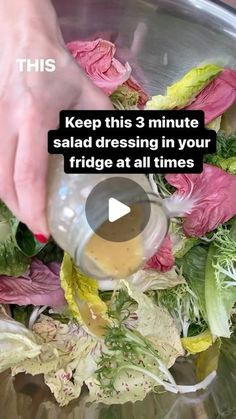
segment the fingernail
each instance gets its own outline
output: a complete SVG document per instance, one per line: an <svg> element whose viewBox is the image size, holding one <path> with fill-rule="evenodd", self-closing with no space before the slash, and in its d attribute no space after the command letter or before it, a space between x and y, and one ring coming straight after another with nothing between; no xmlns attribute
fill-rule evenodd
<svg viewBox="0 0 236 419"><path fill-rule="evenodd" d="M47 238L42 234L34 234L34 236L38 242L42 243L43 244L47 243L48 239L49 238Z"/></svg>

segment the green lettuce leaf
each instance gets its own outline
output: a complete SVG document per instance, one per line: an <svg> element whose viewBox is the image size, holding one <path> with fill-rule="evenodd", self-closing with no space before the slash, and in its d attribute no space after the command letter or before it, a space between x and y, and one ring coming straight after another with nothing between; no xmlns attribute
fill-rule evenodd
<svg viewBox="0 0 236 419"><path fill-rule="evenodd" d="M228 135L224 133L226 132L220 131L217 136L217 154L224 158L229 158L235 156L236 158L236 134L232 134Z"/></svg>
<svg viewBox="0 0 236 419"><path fill-rule="evenodd" d="M187 252L194 247L201 243L201 239L194 237L188 238L184 233L181 225L175 222L171 222L170 227L170 232L171 238L173 245L173 253L176 259L177 258L183 258Z"/></svg>
<svg viewBox="0 0 236 419"><path fill-rule="evenodd" d="M17 277L25 273L30 263L30 259L25 256L16 246L15 239L10 235L5 238L4 243L0 243L0 274L3 275L13 276Z"/></svg>
<svg viewBox="0 0 236 419"><path fill-rule="evenodd" d="M30 305L28 306L11 305L12 313L14 320L23 324L26 326L28 325L29 319L34 307Z"/></svg>
<svg viewBox="0 0 236 419"><path fill-rule="evenodd" d="M220 131L217 136L217 152L214 154L204 156L204 162L215 165L228 172L236 175L236 134L231 134L227 135L224 131Z"/></svg>
<svg viewBox="0 0 236 419"><path fill-rule="evenodd" d="M13 218L13 214L10 211L2 201L0 201L0 221L9 221Z"/></svg>
<svg viewBox="0 0 236 419"><path fill-rule="evenodd" d="M181 240L183 241L179 242L175 249L174 254L176 258L181 258L185 256L191 249L199 244L200 244L201 240L195 237L187 238L186 236Z"/></svg>
<svg viewBox="0 0 236 419"><path fill-rule="evenodd" d="M221 345L221 340L217 339L212 346L211 346L205 351L200 353L197 358L196 361L196 375L198 380L200 381L205 379L212 372L217 370L219 361Z"/></svg>
<svg viewBox="0 0 236 419"><path fill-rule="evenodd" d="M166 175L160 174L152 174L154 175L149 175L151 178L151 182L154 183L153 190L160 195L163 199L166 198L170 197L175 191L175 188L166 181L165 176Z"/></svg>
<svg viewBox="0 0 236 419"><path fill-rule="evenodd" d="M45 245L38 242L34 237L33 233L28 229L26 225L15 220L15 221L12 225L12 232L15 238L16 244L19 249L25 256L30 257L36 256L41 250Z"/></svg>
<svg viewBox="0 0 236 419"><path fill-rule="evenodd" d="M199 308L204 319L206 319L205 290L205 271L207 260L207 253L208 249L207 246L198 245L192 248L187 252L183 258L177 260L178 267L181 267L183 275L192 291L197 297Z"/></svg>
<svg viewBox="0 0 236 419"><path fill-rule="evenodd" d="M38 253L44 245L39 244L34 238L33 234L28 229L25 225L19 222L2 202L0 202L0 274L11 276L19 276L25 273L30 263L30 258Z"/></svg>
<svg viewBox="0 0 236 419"><path fill-rule="evenodd" d="M207 318L211 332L214 336L230 338L231 334L231 317L234 305L236 301L236 247L235 226L235 222L230 229L224 228L223 227L219 228L214 241L209 248L205 273L205 295Z"/></svg>
<svg viewBox="0 0 236 419"><path fill-rule="evenodd" d="M156 292L156 297L158 305L166 309L174 320L178 328L180 334L184 337L195 336L205 330L207 325L203 318L201 310L201 305L198 298L190 288L186 282L185 284L179 285L174 288L167 290L160 290Z"/></svg>
<svg viewBox="0 0 236 419"><path fill-rule="evenodd" d="M214 156L216 157L212 157L211 161L207 162L209 163L219 167L227 172L236 175L236 157L233 157L225 159L218 156Z"/></svg>
<svg viewBox="0 0 236 419"><path fill-rule="evenodd" d="M152 109L167 110L176 108L180 109L190 104L199 93L222 71L222 68L216 65L212 64L207 64L192 69L180 80L175 83L171 86L167 88L167 92L165 96L160 95L156 96L153 96L151 100L147 102L146 109Z"/></svg>
<svg viewBox="0 0 236 419"><path fill-rule="evenodd" d="M64 253L62 249L51 239L40 251L36 257L44 262L44 264L48 264L52 262L57 262L61 263L62 262Z"/></svg>

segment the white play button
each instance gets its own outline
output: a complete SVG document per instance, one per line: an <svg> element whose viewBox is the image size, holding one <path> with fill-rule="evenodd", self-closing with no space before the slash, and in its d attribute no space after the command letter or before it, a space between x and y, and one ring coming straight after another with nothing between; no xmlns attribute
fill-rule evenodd
<svg viewBox="0 0 236 419"><path fill-rule="evenodd" d="M87 198L85 208L85 212L86 218L91 229L95 233L105 240L113 242L123 242L131 240L143 232L149 221L151 210L151 203L148 195L140 185L134 181L124 176L113 176L100 182L92 189Z"/></svg>
<svg viewBox="0 0 236 419"><path fill-rule="evenodd" d="M108 212L108 216L109 222L114 222L123 217L131 212L131 208L118 200L114 198L109 198Z"/></svg>

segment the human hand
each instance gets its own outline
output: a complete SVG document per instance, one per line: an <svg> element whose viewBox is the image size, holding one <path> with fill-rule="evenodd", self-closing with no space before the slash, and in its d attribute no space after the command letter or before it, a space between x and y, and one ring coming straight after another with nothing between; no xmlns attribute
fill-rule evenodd
<svg viewBox="0 0 236 419"><path fill-rule="evenodd" d="M22 8L27 7L27 13L12 22L15 10L5 10L5 17L9 15L7 23L0 15L0 22L3 30L0 63L0 127L1 132L0 151L0 197L14 214L33 231L41 241L49 237L49 231L46 218L46 184L48 160L47 145L47 132L51 129L55 129L58 124L60 109L113 109L109 99L90 81L71 56L64 45L53 8L48 0L42 0L38 6L35 0L22 0ZM16 60L20 58L28 58L33 60L37 58L53 58L56 62L56 72L20 72ZM47 17L39 20L38 15ZM16 0L10 0L11 5Z"/></svg>

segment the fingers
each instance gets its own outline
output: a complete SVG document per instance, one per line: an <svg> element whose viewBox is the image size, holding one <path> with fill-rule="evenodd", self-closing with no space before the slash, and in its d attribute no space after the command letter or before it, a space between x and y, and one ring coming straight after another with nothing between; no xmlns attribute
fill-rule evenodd
<svg viewBox="0 0 236 419"><path fill-rule="evenodd" d="M86 77L85 79L84 77L84 83L76 105L74 108L76 109L85 110L114 110L113 106L108 96L92 82Z"/></svg>
<svg viewBox="0 0 236 419"><path fill-rule="evenodd" d="M47 148L47 129L40 120L38 115L33 112L27 116L27 118L21 127L19 135L14 168L14 182L18 203L18 216L29 228L34 233L45 237L49 237L49 232L46 217L46 184L48 157Z"/></svg>
<svg viewBox="0 0 236 419"><path fill-rule="evenodd" d="M7 136L0 142L0 153L1 157L0 166L0 197L6 204L11 211L16 214L18 211L17 195L15 190L13 177L14 167L14 162L15 154L17 146L17 142L16 138L8 137Z"/></svg>
<svg viewBox="0 0 236 419"><path fill-rule="evenodd" d="M7 115L3 118L2 116L0 119L1 129L0 152L0 199L4 201L9 208L13 213L16 213L18 209L17 198L16 191L15 191L13 175L14 169L15 155L17 147L17 139L16 132L12 124L7 121Z"/></svg>

